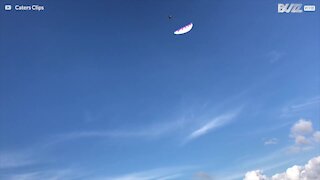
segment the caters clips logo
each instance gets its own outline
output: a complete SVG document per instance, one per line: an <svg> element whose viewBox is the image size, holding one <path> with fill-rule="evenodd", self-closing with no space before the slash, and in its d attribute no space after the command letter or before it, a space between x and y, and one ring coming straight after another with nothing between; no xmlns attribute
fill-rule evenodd
<svg viewBox="0 0 320 180"><path fill-rule="evenodd" d="M284 4L279 3L278 6L278 13L298 13L307 12L311 12L315 11L315 5L305 5L293 3L289 4L290 3Z"/></svg>

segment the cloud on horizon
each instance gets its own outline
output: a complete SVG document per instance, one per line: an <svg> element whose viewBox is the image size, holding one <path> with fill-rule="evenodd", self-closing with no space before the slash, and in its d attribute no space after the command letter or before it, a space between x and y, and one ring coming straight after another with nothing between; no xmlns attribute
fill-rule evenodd
<svg viewBox="0 0 320 180"><path fill-rule="evenodd" d="M259 170L250 171L245 174L244 180L318 180L320 176L320 155L309 160L308 163L303 166L301 166L295 165L289 168L284 172L273 175L271 177L267 177L267 176L263 174L263 171Z"/></svg>

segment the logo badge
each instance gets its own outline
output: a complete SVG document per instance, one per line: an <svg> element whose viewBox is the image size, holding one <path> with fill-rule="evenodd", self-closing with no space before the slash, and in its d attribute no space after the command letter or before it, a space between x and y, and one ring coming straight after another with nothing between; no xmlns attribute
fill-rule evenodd
<svg viewBox="0 0 320 180"><path fill-rule="evenodd" d="M278 4L278 13L301 13L303 12L302 8L302 4L296 4L293 3L289 4Z"/></svg>
<svg viewBox="0 0 320 180"><path fill-rule="evenodd" d="M314 12L316 9L315 5L304 5L304 11L307 12Z"/></svg>
<svg viewBox="0 0 320 180"><path fill-rule="evenodd" d="M12 6L10 5L5 5L4 8L6 11L10 11L12 8Z"/></svg>

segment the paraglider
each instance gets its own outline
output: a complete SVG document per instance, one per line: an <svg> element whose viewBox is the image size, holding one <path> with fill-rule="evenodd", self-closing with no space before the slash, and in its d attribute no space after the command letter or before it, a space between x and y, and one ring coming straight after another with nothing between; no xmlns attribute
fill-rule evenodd
<svg viewBox="0 0 320 180"><path fill-rule="evenodd" d="M174 32L175 35L179 35L187 33L190 31L191 31L192 27L193 27L193 23L189 23L189 24L175 31Z"/></svg>

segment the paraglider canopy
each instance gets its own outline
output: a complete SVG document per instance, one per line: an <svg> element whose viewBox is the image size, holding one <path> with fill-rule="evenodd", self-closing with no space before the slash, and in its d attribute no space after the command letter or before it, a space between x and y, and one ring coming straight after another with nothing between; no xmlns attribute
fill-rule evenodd
<svg viewBox="0 0 320 180"><path fill-rule="evenodd" d="M191 31L192 27L193 27L193 23L189 23L189 24L175 31L174 34L179 35L187 33L190 31Z"/></svg>

